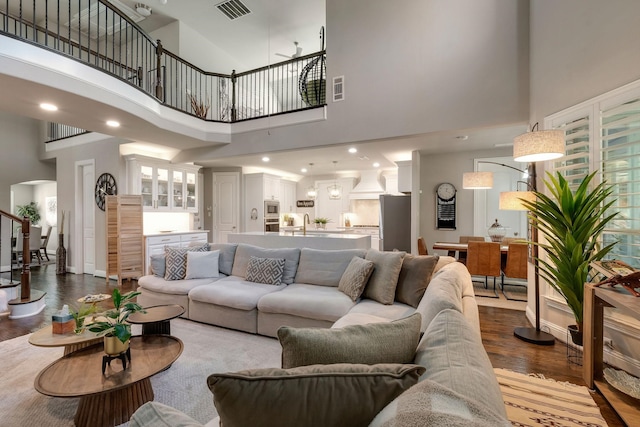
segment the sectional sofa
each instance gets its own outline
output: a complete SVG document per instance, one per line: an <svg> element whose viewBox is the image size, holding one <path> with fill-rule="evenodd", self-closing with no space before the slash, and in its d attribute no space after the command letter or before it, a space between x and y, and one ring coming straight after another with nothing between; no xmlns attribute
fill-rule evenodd
<svg viewBox="0 0 640 427"><path fill-rule="evenodd" d="M260 396L251 396L251 381L268 379L287 382L279 376L311 377L311 388L318 387L317 376L326 369L346 369L352 376L351 369L414 370L415 385L398 393L373 410L366 423L345 422L344 425L394 426L427 425L508 426L503 400L490 362L481 341L478 312L470 276L465 266L450 257L414 256L405 253L356 250L268 249L242 244L211 244L210 252L218 251L218 277L197 278L215 273L195 273L187 267L186 277L197 277L192 279L166 280L157 264L154 273L139 279L139 302L144 306L177 302L185 307L184 317L206 323L279 338L283 347L283 368L274 372L242 372L237 375L213 374L208 380L220 416L235 413L219 396L228 395L232 404L245 403L260 408L259 402L265 401L264 411L269 412L276 403L264 398L264 383L259 386ZM361 348L348 348L362 342L362 337L376 337L378 327L401 327L388 338L404 335L398 331L413 329L403 323L411 321L415 326L415 342L410 343L411 355L399 365L362 365L357 361L361 353L373 357L374 363L381 363L375 358L395 346L373 338ZM151 402L139 408L131 421L131 426L146 426L164 422L168 425L201 425L174 409ZM311 366L287 365L284 355L304 354L303 347L289 347L282 333L290 330L312 332L321 334L319 348L312 351ZM256 262L277 259L282 267L280 279L266 285L273 278L268 274L256 277ZM343 346L348 347L340 357L346 357L346 365L332 365L337 361L313 362L314 358L326 348L333 354ZM354 295L346 284L354 273L367 284ZM225 381L250 381L238 388L236 396L228 389L220 390ZM278 425L266 423L235 423L228 418L223 420L225 425ZM355 264L373 266L369 273L354 269ZM347 334L334 343L331 336L341 331ZM367 407L352 402L343 410L347 413L355 407ZM295 392L293 396L306 393L303 382ZM218 426L223 422L217 417L206 426ZM318 401L319 414L327 414L327 409ZM275 394L283 393L282 384L278 384ZM273 264L260 267L269 272ZM202 256L191 254L189 260Z"/></svg>

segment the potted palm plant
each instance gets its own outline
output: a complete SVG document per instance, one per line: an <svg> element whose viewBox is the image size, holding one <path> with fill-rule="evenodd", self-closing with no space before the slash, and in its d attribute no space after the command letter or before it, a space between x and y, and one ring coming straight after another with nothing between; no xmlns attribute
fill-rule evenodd
<svg viewBox="0 0 640 427"><path fill-rule="evenodd" d="M117 355L127 350L131 333L131 326L127 321L128 317L135 312L144 312L141 306L131 300L140 294L140 292L130 292L122 295L117 288L113 290L112 297L114 309L106 311L105 313L87 326L88 330L97 334L105 337L104 346L105 353L112 355Z"/></svg>
<svg viewBox="0 0 640 427"><path fill-rule="evenodd" d="M612 192L612 187L603 182L589 190L590 184L597 172L593 172L583 180L575 191L571 190L569 182L559 173L555 176L549 173L545 185L551 193L551 197L536 191L536 200L532 202L523 200L523 204L527 207L532 224L545 238L543 242L529 242L543 249L547 257L538 257L540 276L544 278L551 287L563 296L575 317L576 325L569 326L575 344L581 345L583 314L584 285L588 279L589 263L602 259L612 249L616 242L601 247L599 239L606 226L617 214L608 212L614 201L606 202Z"/></svg>

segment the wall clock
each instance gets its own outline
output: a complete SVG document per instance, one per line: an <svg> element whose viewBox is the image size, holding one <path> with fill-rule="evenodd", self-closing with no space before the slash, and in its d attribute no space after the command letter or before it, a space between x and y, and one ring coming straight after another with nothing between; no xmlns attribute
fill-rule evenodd
<svg viewBox="0 0 640 427"><path fill-rule="evenodd" d="M456 230L456 199L457 189L450 183L440 183L436 189L436 229L443 229Z"/></svg>
<svg viewBox="0 0 640 427"><path fill-rule="evenodd" d="M110 173L104 173L99 176L96 182L95 189L95 200L97 205L101 210L105 211L105 197L108 195L117 195L117 187L115 178Z"/></svg>

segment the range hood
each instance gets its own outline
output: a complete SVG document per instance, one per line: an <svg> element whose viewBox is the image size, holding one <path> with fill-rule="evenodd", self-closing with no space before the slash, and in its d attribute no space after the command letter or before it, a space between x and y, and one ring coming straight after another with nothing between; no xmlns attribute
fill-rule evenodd
<svg viewBox="0 0 640 427"><path fill-rule="evenodd" d="M349 198L353 200L364 199L378 199L380 195L385 193L385 190L382 186L379 180L379 171L376 170L361 171L360 181L351 191L349 194Z"/></svg>

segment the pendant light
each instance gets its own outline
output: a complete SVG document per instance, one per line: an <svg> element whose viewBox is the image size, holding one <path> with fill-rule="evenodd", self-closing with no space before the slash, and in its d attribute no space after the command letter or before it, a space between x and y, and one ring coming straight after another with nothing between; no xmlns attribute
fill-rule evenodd
<svg viewBox="0 0 640 427"><path fill-rule="evenodd" d="M342 196L342 186L338 185L337 182L337 171L335 171L336 167L337 161L333 160L335 176L334 179L334 184L329 186L328 186L327 190L329 194L329 199L332 200L340 200Z"/></svg>
<svg viewBox="0 0 640 427"><path fill-rule="evenodd" d="M312 200L316 200L317 196L318 189L313 184L306 188L306 198ZM311 176L312 166L313 168L314 163L309 163L309 173Z"/></svg>

